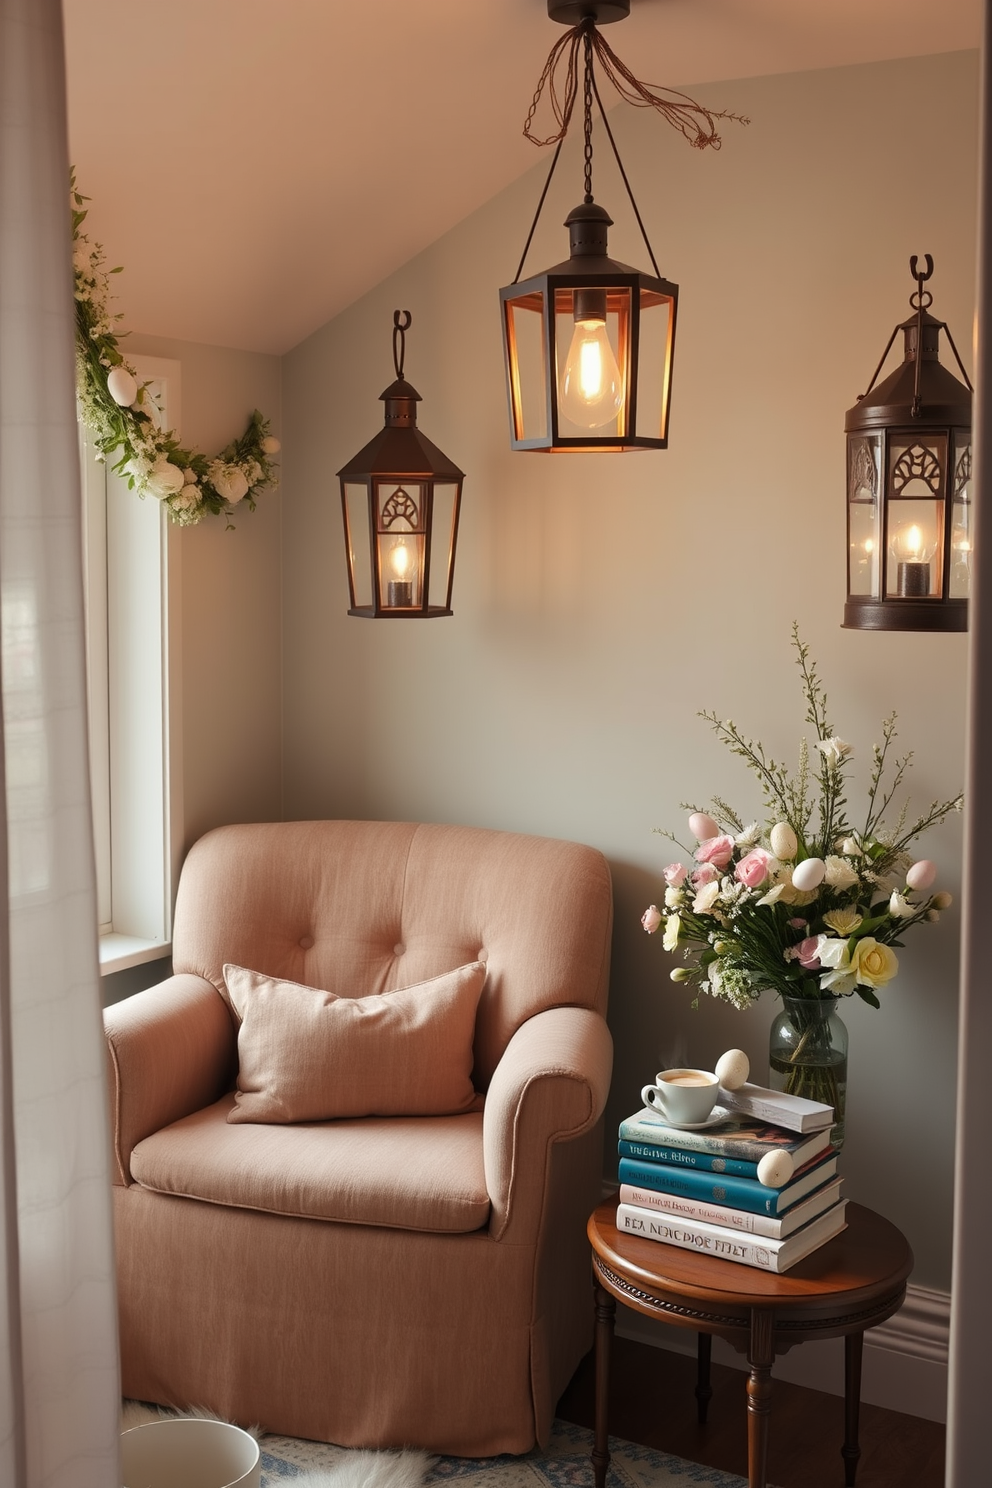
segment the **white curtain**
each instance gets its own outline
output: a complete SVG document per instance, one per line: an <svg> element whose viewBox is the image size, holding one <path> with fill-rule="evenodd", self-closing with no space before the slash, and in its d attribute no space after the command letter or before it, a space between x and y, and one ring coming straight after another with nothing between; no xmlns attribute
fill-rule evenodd
<svg viewBox="0 0 992 1488"><path fill-rule="evenodd" d="M74 339L61 0L0 0L0 614L2 618L2 767L6 789L0 792L0 1460L2 1488L118 1488L119 1379L110 1208L109 1143L96 938L96 914L86 744L79 473L74 398Z"/></svg>

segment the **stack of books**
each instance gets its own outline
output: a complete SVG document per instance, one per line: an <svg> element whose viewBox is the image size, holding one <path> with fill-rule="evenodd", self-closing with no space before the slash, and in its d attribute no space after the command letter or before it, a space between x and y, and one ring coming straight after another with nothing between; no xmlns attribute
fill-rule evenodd
<svg viewBox="0 0 992 1488"><path fill-rule="evenodd" d="M840 1198L841 1178L837 1176L837 1152L829 1145L833 1108L749 1084L734 1092L722 1090L711 1120L692 1128L671 1126L650 1106L619 1123L620 1197L616 1221L618 1230L781 1274L844 1229L846 1201ZM774 1149L789 1152L794 1164L791 1178L779 1188L758 1181L757 1168L761 1158Z"/></svg>

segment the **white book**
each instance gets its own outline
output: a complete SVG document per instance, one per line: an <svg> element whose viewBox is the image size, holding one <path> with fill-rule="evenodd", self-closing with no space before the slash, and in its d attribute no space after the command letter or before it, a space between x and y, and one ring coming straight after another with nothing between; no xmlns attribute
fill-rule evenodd
<svg viewBox="0 0 992 1488"><path fill-rule="evenodd" d="M622 1203L618 1204L616 1224L618 1231L691 1250L697 1253L776 1273L784 1272L846 1228L846 1200L840 1200L830 1209L787 1238L775 1239L747 1235L731 1229L702 1222L677 1219L652 1210Z"/></svg>
<svg viewBox="0 0 992 1488"><path fill-rule="evenodd" d="M834 1114L832 1106L754 1084L750 1082L733 1091L720 1088L719 1098L720 1104L760 1120L801 1133L820 1131L832 1125Z"/></svg>
<svg viewBox="0 0 992 1488"><path fill-rule="evenodd" d="M652 1190L642 1186L628 1183L621 1184L619 1194L622 1203L659 1212L673 1219L704 1222L742 1233L776 1239L786 1238L814 1218L833 1206L838 1200L843 1180L838 1176L825 1183L808 1197L787 1210L780 1216L766 1215L670 1193Z"/></svg>

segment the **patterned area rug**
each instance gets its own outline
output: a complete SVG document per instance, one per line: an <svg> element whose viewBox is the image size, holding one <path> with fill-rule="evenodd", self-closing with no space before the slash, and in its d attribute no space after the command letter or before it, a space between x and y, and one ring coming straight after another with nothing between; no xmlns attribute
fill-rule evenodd
<svg viewBox="0 0 992 1488"><path fill-rule="evenodd" d="M588 1429L556 1420L548 1447L523 1456L505 1456L483 1459L433 1457L417 1452L372 1452L351 1450L327 1444L271 1435L260 1436L263 1488L421 1488L558 1488L594 1488L591 1458L592 1434ZM747 1488L745 1479L617 1438L610 1438L611 1461L606 1488L729 1488ZM122 1429L159 1419L170 1413L128 1402L122 1416Z"/></svg>

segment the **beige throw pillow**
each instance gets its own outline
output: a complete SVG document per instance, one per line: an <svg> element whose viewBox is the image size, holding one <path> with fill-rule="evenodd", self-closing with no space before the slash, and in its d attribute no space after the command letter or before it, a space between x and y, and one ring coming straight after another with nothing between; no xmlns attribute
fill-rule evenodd
<svg viewBox="0 0 992 1488"><path fill-rule="evenodd" d="M242 1023L238 1035L239 1072L235 1103L228 1122L289 1123L375 1115L445 1115L467 1110L476 1098L471 1079L476 1012L486 974L485 963L476 962L413 986L388 993L349 998L227 964L222 968L231 1001Z"/></svg>

